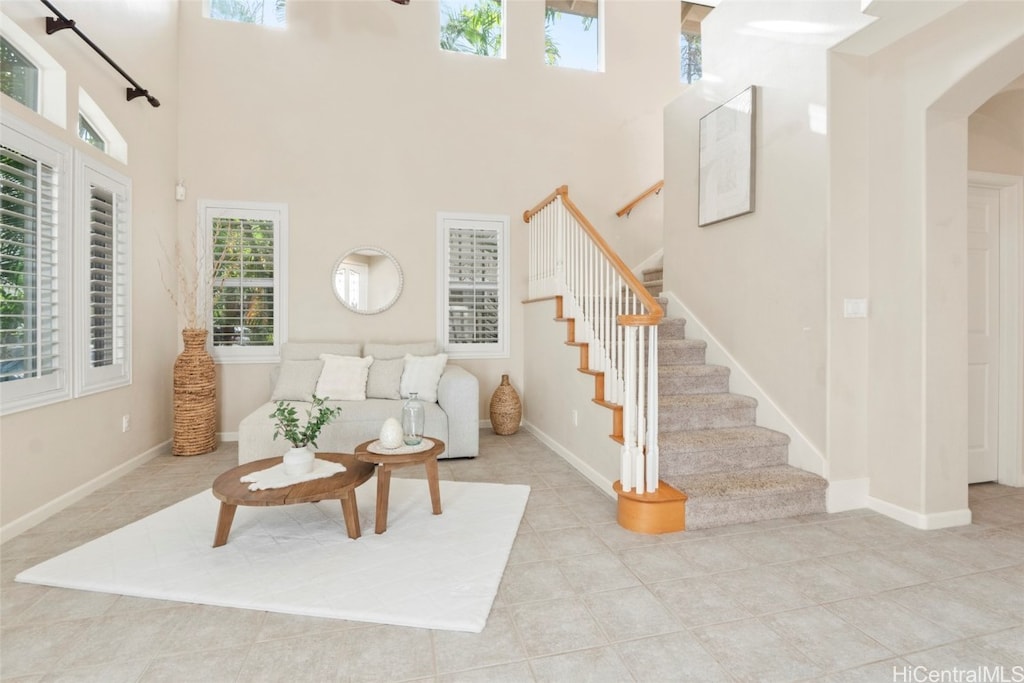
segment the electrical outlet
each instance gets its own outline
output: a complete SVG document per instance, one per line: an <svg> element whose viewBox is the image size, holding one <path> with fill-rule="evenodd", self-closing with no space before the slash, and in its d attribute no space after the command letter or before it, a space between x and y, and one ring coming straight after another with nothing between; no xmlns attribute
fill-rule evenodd
<svg viewBox="0 0 1024 683"><path fill-rule="evenodd" d="M126 414L122 416L122 432L125 433L130 431L130 414Z"/></svg>
<svg viewBox="0 0 1024 683"><path fill-rule="evenodd" d="M578 426L578 412L575 408L571 412L571 421L573 426L576 427Z"/></svg>

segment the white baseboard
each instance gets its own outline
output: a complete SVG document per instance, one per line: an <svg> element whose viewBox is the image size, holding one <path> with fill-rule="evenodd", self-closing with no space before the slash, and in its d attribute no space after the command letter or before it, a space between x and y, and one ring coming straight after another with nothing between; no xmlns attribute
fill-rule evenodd
<svg viewBox="0 0 1024 683"><path fill-rule="evenodd" d="M669 301L668 309L673 317L678 316L686 319L687 336L705 341L707 345L706 357L707 363L728 367L730 371L730 391L757 399L757 424L789 435L791 439L788 452L788 461L790 465L827 478L827 462L820 450L813 445L734 358L687 307L672 292L662 292L661 296L666 297Z"/></svg>
<svg viewBox="0 0 1024 683"><path fill-rule="evenodd" d="M594 484L611 499L616 498L613 488L613 482L606 479L590 466L530 422L524 421L522 426L539 440L554 451L584 476Z"/></svg>
<svg viewBox="0 0 1024 683"><path fill-rule="evenodd" d="M915 528L923 530L932 530L969 525L972 519L971 509L963 509L937 513L925 514L916 512L879 499L868 496L867 501L868 508Z"/></svg>
<svg viewBox="0 0 1024 683"><path fill-rule="evenodd" d="M163 452L168 452L171 440L159 444L137 456L26 514L0 528L0 543L5 542L42 522L46 519L77 502Z"/></svg>
<svg viewBox="0 0 1024 683"><path fill-rule="evenodd" d="M826 512L833 513L856 509L861 509L867 507L870 478L860 478L859 479L839 480L830 481L826 493Z"/></svg>

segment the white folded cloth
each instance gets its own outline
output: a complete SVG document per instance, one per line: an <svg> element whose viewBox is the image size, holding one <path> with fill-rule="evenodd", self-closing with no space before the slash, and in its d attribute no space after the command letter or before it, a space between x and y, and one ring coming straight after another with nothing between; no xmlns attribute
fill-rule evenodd
<svg viewBox="0 0 1024 683"><path fill-rule="evenodd" d="M345 466L341 464L314 458L312 471L298 475L286 473L283 463L242 476L239 480L244 483L250 483L249 490L253 491L260 490L285 487L306 481L328 477L346 470Z"/></svg>

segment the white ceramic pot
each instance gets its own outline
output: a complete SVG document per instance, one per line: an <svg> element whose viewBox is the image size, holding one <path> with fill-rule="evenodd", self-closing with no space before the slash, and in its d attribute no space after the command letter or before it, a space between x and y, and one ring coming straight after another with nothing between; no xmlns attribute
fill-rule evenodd
<svg viewBox="0 0 1024 683"><path fill-rule="evenodd" d="M383 424L379 436L379 440L382 446L386 448L397 448L403 445L404 441L404 434L402 425L396 418L388 418Z"/></svg>
<svg viewBox="0 0 1024 683"><path fill-rule="evenodd" d="M293 448L284 454L283 459L285 472L290 475L297 475L309 473L313 470L315 455L313 451L307 447Z"/></svg>

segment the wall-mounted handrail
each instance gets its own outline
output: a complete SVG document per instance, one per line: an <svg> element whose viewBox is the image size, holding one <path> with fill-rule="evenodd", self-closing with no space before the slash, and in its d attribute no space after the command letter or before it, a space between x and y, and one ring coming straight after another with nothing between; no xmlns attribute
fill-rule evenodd
<svg viewBox="0 0 1024 683"><path fill-rule="evenodd" d="M628 216L634 208L644 200L653 194L659 194L664 185L664 180L659 180L651 186L643 191L634 199L616 212L616 216L621 217L624 215Z"/></svg>
<svg viewBox="0 0 1024 683"><path fill-rule="evenodd" d="M594 400L621 413L621 430L617 427L612 437L621 443L620 490L642 494L658 490L658 324L664 315L661 307L568 196L568 187L563 185L522 215L529 225L529 299L556 295L563 304L563 317L573 319L574 344L581 346L581 368L599 380L600 390Z"/></svg>
<svg viewBox="0 0 1024 683"><path fill-rule="evenodd" d="M134 87L127 89L126 97L129 102L138 97L143 97L154 107L160 107L160 102L130 76L76 26L75 21L68 18L47 0L40 1L52 12L58 16L55 17L46 17L46 33L49 35L61 30L70 28L77 35Z"/></svg>

